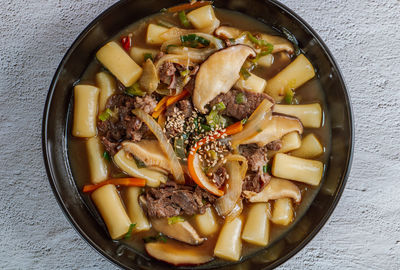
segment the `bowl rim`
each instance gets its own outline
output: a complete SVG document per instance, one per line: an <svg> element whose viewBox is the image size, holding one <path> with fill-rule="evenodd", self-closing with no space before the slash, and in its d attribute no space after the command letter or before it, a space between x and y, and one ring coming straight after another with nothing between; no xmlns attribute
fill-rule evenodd
<svg viewBox="0 0 400 270"><path fill-rule="evenodd" d="M338 65L331 52L325 43L312 27L296 13L285 5L276 0L265 0L288 14L307 32L311 34L319 45L327 57L337 73L339 82L344 91L344 97L348 111L347 118L349 122L349 150L347 156L347 165L344 169L344 172L337 188L337 192L332 202L317 225L312 229L308 235L291 250L286 254L268 265L268 267L275 268L287 261L305 247L318 233L330 218L338 203L341 197L345 187L351 170L354 152L354 138L355 138L353 109L349 93L342 73ZM51 101L52 101L56 83L65 64L68 60L70 56L82 40L84 40L89 31L105 16L118 7L130 1L131 0L120 0L110 6L91 21L81 32L66 52L63 57L55 72L48 91L43 112L42 125L42 152L47 176L49 183L57 202L65 216L75 230L91 247L103 256L108 259L108 261L121 268L126 268L123 264L116 260L102 249L85 233L71 216L66 207L55 184L52 160L49 158L48 137L47 135Z"/></svg>

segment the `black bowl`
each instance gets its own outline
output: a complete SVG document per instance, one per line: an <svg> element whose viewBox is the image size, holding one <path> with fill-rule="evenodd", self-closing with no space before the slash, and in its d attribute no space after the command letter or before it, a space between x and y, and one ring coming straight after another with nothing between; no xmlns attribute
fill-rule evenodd
<svg viewBox="0 0 400 270"><path fill-rule="evenodd" d="M182 1L135 0L137 1L121 1L111 7L93 21L79 36L65 55L56 72L49 90L44 111L42 137L44 159L51 187L64 213L82 237L99 252L115 264L127 269L164 269L170 267L119 243L109 239L98 219L92 213L77 188L69 164L67 153L67 122L73 86L79 79L92 59L98 48L121 30L133 22L158 11L163 8L175 5ZM276 1L248 0L215 0L215 7L239 11L280 29L284 27L294 34L317 70L326 99L327 110L330 114L332 145L324 178L321 188L308 210L292 227L291 231L273 242L269 247L245 258L236 265L239 269L270 269L277 266L287 260L304 247L317 233L325 223L333 211L343 191L351 164L354 138L351 107L346 88L338 67L327 47L311 27L292 11ZM223 266L227 269L232 269L232 264ZM210 265L204 265L199 268L210 268Z"/></svg>

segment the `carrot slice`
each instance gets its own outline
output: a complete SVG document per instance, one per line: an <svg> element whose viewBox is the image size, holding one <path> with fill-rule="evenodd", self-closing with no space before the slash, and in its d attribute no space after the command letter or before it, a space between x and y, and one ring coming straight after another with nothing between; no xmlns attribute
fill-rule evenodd
<svg viewBox="0 0 400 270"><path fill-rule="evenodd" d="M166 100L166 105L167 107L173 104L187 96L190 93L186 90L184 90L178 95L169 97L167 101Z"/></svg>
<svg viewBox="0 0 400 270"><path fill-rule="evenodd" d="M198 8L203 6L210 5L214 2L211 1L198 1L194 2L183 4L169 8L166 10L171 13L172 13L181 11L189 9Z"/></svg>
<svg viewBox="0 0 400 270"><path fill-rule="evenodd" d="M163 113L166 108L167 107L163 107L163 108L157 111L154 111L152 115L152 117L156 119L157 118Z"/></svg>
<svg viewBox="0 0 400 270"><path fill-rule="evenodd" d="M83 188L83 192L88 193L86 192L91 192L105 185L109 184L125 186L134 186L141 187L145 186L146 181L145 179L137 178L116 178L114 179L110 179L97 184L87 185L86 184Z"/></svg>
<svg viewBox="0 0 400 270"><path fill-rule="evenodd" d="M203 182L205 181L203 176L199 176L196 172L195 156L199 148L204 144L208 142L216 140L226 135L232 135L237 133L243 130L243 125L240 121L236 123L229 126L224 130L218 131L215 135L211 135L204 138L198 141L190 150L187 162L188 162L188 167L189 173L192 178L196 184L198 184L201 188L205 189L211 193L215 195L220 196L224 195L224 191L220 190L217 186L210 181L207 183Z"/></svg>
<svg viewBox="0 0 400 270"><path fill-rule="evenodd" d="M169 98L169 96L164 96L158 103L155 108L154 111L154 112L158 111L163 108Z"/></svg>

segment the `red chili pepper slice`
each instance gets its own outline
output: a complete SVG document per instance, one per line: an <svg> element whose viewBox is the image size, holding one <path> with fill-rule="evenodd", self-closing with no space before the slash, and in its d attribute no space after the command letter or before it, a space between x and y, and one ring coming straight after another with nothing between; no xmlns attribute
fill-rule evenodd
<svg viewBox="0 0 400 270"><path fill-rule="evenodd" d="M123 48L127 51L129 51L130 47L131 49L132 44L132 40L130 36L129 35L127 36L122 36L121 39L121 43Z"/></svg>

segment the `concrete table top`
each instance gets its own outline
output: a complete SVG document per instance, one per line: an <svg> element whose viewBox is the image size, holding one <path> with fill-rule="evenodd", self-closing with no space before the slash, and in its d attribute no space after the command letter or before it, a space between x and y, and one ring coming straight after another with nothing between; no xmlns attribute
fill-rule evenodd
<svg viewBox="0 0 400 270"><path fill-rule="evenodd" d="M321 232L298 254L279 269L400 269L400 64L400 0L379 1L375 0L353 1L336 0L316 1L285 0L285 4L296 12L310 24L328 45L341 68L348 85L354 109L356 138L354 159L350 177L342 198L333 214ZM115 1L111 0L48 1L44 0L29 1L15 0L4 0L0 10L0 173L1 177L0 194L0 269L116 269L116 267L101 256L78 235L64 216L56 202L48 183L41 152L41 125L44 103L53 74L67 49L87 24Z"/></svg>

